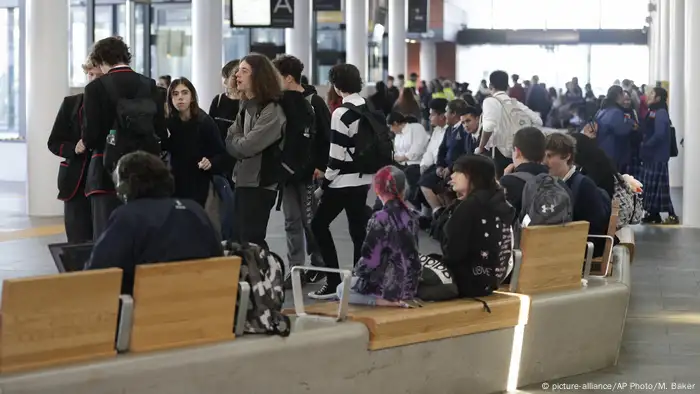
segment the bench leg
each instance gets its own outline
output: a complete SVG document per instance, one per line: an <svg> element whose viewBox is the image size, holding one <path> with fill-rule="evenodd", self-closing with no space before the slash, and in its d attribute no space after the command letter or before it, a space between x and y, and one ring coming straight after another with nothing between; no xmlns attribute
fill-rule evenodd
<svg viewBox="0 0 700 394"><path fill-rule="evenodd" d="M586 253L583 278L587 281L590 276L590 273L592 265L592 261L594 250L594 245L593 243L589 241L586 245Z"/></svg>
<svg viewBox="0 0 700 394"><path fill-rule="evenodd" d="M134 301L131 295L120 295L120 306L119 321L117 329L116 350L121 353L128 351L130 343L130 337L133 325L133 319Z"/></svg>
<svg viewBox="0 0 700 394"><path fill-rule="evenodd" d="M514 293L518 291L517 290L519 275L522 263L522 251L518 249L513 249L513 268L511 274L511 278L509 287L509 291Z"/></svg>
<svg viewBox="0 0 700 394"><path fill-rule="evenodd" d="M302 292L302 287L300 275L302 271L315 271L329 273L336 273L340 274L342 278L343 290L342 297L339 304L338 314L335 321L343 321L347 316L349 301L349 294L352 275L351 271L342 269L335 269L323 267L303 266L297 266L292 268L291 272L292 278L292 289L296 316L301 316L305 315L304 298Z"/></svg>
<svg viewBox="0 0 700 394"><path fill-rule="evenodd" d="M234 334L238 337L244 334L246 320L250 297L250 286L247 282L243 281L239 281L238 287L239 297L239 302L234 329Z"/></svg>

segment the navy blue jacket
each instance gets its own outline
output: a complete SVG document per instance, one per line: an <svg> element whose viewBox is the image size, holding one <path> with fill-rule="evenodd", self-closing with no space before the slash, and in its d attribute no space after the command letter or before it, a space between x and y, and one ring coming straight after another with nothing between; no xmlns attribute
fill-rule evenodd
<svg viewBox="0 0 700 394"><path fill-rule="evenodd" d="M631 158L631 144L630 135L635 122L630 118L626 118L624 113L621 107L615 105L610 107L600 110L596 118L598 124L597 141L599 146L613 161L619 170L623 166L630 163Z"/></svg>
<svg viewBox="0 0 700 394"><path fill-rule="evenodd" d="M651 105L645 121L644 136L640 152L641 160L646 163L665 163L669 161L670 157L671 136L670 131L671 124L668 111L665 106Z"/></svg>
<svg viewBox="0 0 700 394"><path fill-rule="evenodd" d="M441 144L438 151L438 154L436 163L438 167L449 168L450 170L455 160L465 153L466 144L465 139L471 137L461 124L454 126L450 126L445 133Z"/></svg>
<svg viewBox="0 0 700 394"><path fill-rule="evenodd" d="M182 200L167 198L159 199L140 199L129 202L116 209L110 217L106 229L95 244L90 259L86 265L85 269L98 269L115 267L123 269L122 294L132 294L135 269L136 265L163 262L178 261L223 256L221 244L217 234L203 208L192 200Z"/></svg>
<svg viewBox="0 0 700 394"><path fill-rule="evenodd" d="M605 194L591 179L577 171L565 182L572 191L574 198L574 204L573 221L585 221L589 222L589 234L594 235L607 235L610 216L612 207L610 197ZM595 252L593 256L600 256L603 252L605 241L604 239L593 239Z"/></svg>

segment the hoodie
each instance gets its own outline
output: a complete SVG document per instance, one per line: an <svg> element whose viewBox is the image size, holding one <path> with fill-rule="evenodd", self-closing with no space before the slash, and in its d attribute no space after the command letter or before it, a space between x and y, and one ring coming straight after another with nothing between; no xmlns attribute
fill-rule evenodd
<svg viewBox="0 0 700 394"><path fill-rule="evenodd" d="M512 254L512 228L515 212L506 199L504 190L500 188L495 190L481 190L471 193L463 200L457 200L444 214L451 215L444 228L444 237L441 243L444 263L454 275L459 291L460 297L477 297L491 294L505 278Z"/></svg>
<svg viewBox="0 0 700 394"><path fill-rule="evenodd" d="M292 163L299 166L292 178L289 180L305 182L311 181L315 166L315 146L310 146L308 138L305 134L307 129L315 124L315 112L312 108L312 106L307 100L303 92L291 90L285 90L279 102L285 113L286 121L282 146L284 151L293 154L287 158L292 158ZM284 152L282 156L287 155ZM286 160L283 156L282 160Z"/></svg>
<svg viewBox="0 0 700 394"><path fill-rule="evenodd" d="M314 110L316 119L315 120L316 135L315 144L315 153L314 158L315 168L320 170L325 171L328 162L330 146L330 132L331 113L324 99L318 95L314 86L307 85L303 85L304 89L303 95L308 100L311 95L310 102Z"/></svg>

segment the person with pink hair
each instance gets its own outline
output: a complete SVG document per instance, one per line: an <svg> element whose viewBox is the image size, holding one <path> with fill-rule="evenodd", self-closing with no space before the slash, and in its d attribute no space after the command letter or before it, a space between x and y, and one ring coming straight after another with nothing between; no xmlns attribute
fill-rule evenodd
<svg viewBox="0 0 700 394"><path fill-rule="evenodd" d="M377 172L374 179L374 189L383 206L381 210L375 212L368 222L367 233L361 249L361 257L355 266L349 298L349 303L376 306L386 306L407 307L406 301L411 301L415 298L421 273L421 266L418 245L418 220L404 200L406 188L406 177L403 171L394 166L385 166ZM338 298L342 297L342 284L337 287Z"/></svg>

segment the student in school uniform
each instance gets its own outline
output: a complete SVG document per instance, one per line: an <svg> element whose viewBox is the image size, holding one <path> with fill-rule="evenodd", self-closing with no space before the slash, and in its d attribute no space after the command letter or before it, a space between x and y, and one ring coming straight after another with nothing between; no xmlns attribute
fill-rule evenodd
<svg viewBox="0 0 700 394"><path fill-rule="evenodd" d="M93 237L91 209L90 202L85 194L86 173L90 159L90 153L86 149L82 139L83 93L65 97L62 103L47 142L48 148L54 155L64 158L59 167L58 180L58 199L64 201L64 221L67 239L69 243L81 243L90 241ZM82 67L90 82L103 75L102 70L88 60Z"/></svg>
<svg viewBox="0 0 700 394"><path fill-rule="evenodd" d="M115 194L115 189L110 172L105 168L103 160L108 135L115 126L117 118L117 101L121 99L134 99L145 91L150 93L149 97L156 103L156 113L153 119L153 128L157 137L163 140L167 138L167 131L165 122L163 97L154 80L137 73L129 67L131 56L128 46L118 37L109 37L96 42L89 59L106 74L102 77L86 85L84 95L83 142L87 150L93 151L88 171L86 185L86 195L90 198L93 221L93 237L95 241L104 230L111 213L121 204Z"/></svg>

